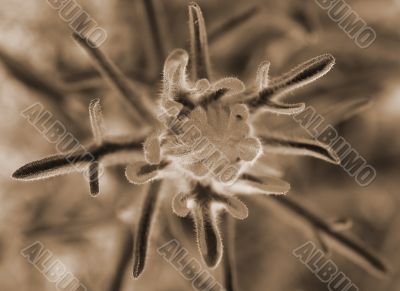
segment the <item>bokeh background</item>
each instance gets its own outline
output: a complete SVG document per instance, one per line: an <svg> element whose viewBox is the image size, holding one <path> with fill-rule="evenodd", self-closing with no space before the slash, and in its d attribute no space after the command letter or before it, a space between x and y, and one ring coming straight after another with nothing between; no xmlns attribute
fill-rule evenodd
<svg viewBox="0 0 400 291"><path fill-rule="evenodd" d="M73 41L70 28L45 1L0 0L0 110L0 290L56 290L54 286L20 255L20 250L35 241L43 242L89 290L191 290L190 283L156 253L156 248L175 237L188 249L193 257L198 257L190 222L174 216L170 208L171 190L166 187L151 240L152 245L146 269L139 281L131 276L131 260L132 232L135 228L145 187L133 186L126 181L122 167L108 168L101 180L101 196L94 198L89 197L87 183L81 175L75 174L29 183L11 180L11 173L24 164L54 153L54 147L21 116L22 110L39 101L70 129L83 142L91 138L87 107L92 98L100 96L109 132L114 134L136 132L137 128L130 123L116 95L95 71L88 56ZM293 97L305 100L328 118L351 144L377 171L377 180L363 189L339 167L306 157L270 156L270 161L292 185L289 196L327 222L345 217L353 220L353 227L345 232L372 250L388 264L389 272L379 279L334 250L331 257L340 269L362 290L400 290L400 216L399 212L400 136L399 132L400 116L400 0L347 0L348 4L377 32L377 40L367 49L360 49L313 0L256 1L222 0L218 1L200 0L210 34L232 16L253 9L252 16L235 28L210 40L212 65L216 76L237 76L252 84L258 64L265 59L271 61L271 74L276 75L312 57L328 52L334 55L337 62L333 70L320 81L297 92ZM236 223L236 264L239 290L327 290L326 286L292 255L292 250L309 240L316 241L312 230L287 217L287 213L261 197L245 199L250 211L250 218ZM80 0L79 4L107 31L108 39L102 48L122 70L154 97L159 91L159 83L153 80L162 77L154 58L142 0ZM187 1L164 0L165 41L168 48L188 47ZM371 99L371 107L341 122L341 105L360 98ZM212 273L223 283L222 267ZM274 122L265 117L265 127L273 129ZM21 67L21 72L12 71L10 67ZM50 88L60 93L55 97Z"/></svg>

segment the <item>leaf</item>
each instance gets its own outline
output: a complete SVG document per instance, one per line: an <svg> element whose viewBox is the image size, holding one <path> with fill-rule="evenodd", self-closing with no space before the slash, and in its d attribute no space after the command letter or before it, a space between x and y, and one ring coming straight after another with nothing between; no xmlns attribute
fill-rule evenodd
<svg viewBox="0 0 400 291"><path fill-rule="evenodd" d="M89 107L89 114L91 127L95 142L99 145L102 143L104 135L105 135L105 128L104 121L99 98L98 98L91 101Z"/></svg>
<svg viewBox="0 0 400 291"><path fill-rule="evenodd" d="M305 139L290 137L274 137L260 136L259 138L263 145L264 151L273 152L278 154L295 155L300 155L311 156L316 158L321 159L334 164L340 164L340 159L333 149L326 145L319 142L315 140Z"/></svg>
<svg viewBox="0 0 400 291"><path fill-rule="evenodd" d="M208 47L208 43L206 29L204 19L200 8L198 4L191 2L188 7L189 13L189 25L190 37L191 59L191 65L192 79L195 80L204 78L209 79L210 77L210 59Z"/></svg>

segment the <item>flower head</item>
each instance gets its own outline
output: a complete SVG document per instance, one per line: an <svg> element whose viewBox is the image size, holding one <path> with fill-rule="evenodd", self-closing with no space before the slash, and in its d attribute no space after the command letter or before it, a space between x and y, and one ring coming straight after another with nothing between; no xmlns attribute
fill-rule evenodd
<svg viewBox="0 0 400 291"><path fill-rule="evenodd" d="M104 137L103 120L98 100L91 103L89 112L95 143L88 149L95 159L90 162L82 159L80 153L71 153L41 160L26 165L15 172L13 177L18 179L45 178L71 172L64 169L75 163L80 163L79 169L90 171L90 188L93 195L99 193L98 172L99 165L129 164L126 170L126 176L131 183L140 184L155 181L151 184L143 206L135 243L134 277L139 276L144 268L149 232L162 180L177 180L181 187L173 198L172 209L179 216L191 216L195 223L198 248L205 262L210 267L217 267L222 255L222 242L218 222L220 214L225 211L235 218L244 219L248 214L247 207L235 196L245 194L286 194L291 186L279 178L260 174L255 176L251 171L261 156L272 151L276 153L310 155L337 164L340 160L329 147L316 141L293 138L283 132L278 136L269 132L267 125L257 129L255 121L260 111L269 112L279 115L292 115L304 111L305 103L286 103L285 98L288 94L326 74L334 66L334 58L328 54L314 58L275 78L269 78L270 62L261 62L256 74L256 82L247 86L237 78L225 78L214 80L212 76L204 21L199 5L192 3L189 7L189 21L191 36L191 55L182 49L173 50L164 62L162 90L158 104L158 117L146 106L114 65L97 49L87 45L88 41L75 34L75 39L95 58L102 72L134 108L132 112L152 126L153 130L145 139L137 138ZM78 157L72 161L68 159L71 155Z"/></svg>
<svg viewBox="0 0 400 291"><path fill-rule="evenodd" d="M225 210L237 219L245 219L248 214L247 207L234 195L241 194L286 194L290 188L288 183L275 177L249 175L248 171L263 153L263 142L266 150L277 147L286 141L285 151L296 153L300 147L300 154L309 154L335 163L339 162L338 157L326 146L315 141L288 141L284 138L275 138L275 145L265 135L256 137L252 122L260 111L268 111L277 114L293 115L305 109L304 103L286 104L283 99L288 93L321 77L331 69L334 63L334 58L328 54L313 59L304 63L278 78L269 79L269 62L263 62L258 68L255 86L246 87L244 83L236 78L224 78L214 81L210 76L208 51L206 42L204 21L200 9L195 3L189 6L192 32L192 60L184 49L177 49L170 53L164 64L162 93L160 97L158 118L160 123L144 143L144 159L131 164L126 168L126 176L131 183L140 184L162 179L179 179L179 185L187 191L175 194L172 207L175 213L180 216L191 215L195 223L198 247L206 264L210 267L215 267L221 259L222 251L222 242L218 222L219 215ZM192 69L191 79L187 71L189 61Z"/></svg>

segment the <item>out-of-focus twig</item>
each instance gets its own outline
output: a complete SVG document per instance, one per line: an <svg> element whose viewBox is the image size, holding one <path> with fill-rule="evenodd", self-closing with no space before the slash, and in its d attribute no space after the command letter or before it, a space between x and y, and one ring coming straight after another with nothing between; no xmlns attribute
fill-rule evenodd
<svg viewBox="0 0 400 291"><path fill-rule="evenodd" d="M224 243L225 251L223 256L224 278L225 286L224 286L227 291L239 291L237 279L236 262L235 238L236 236L236 220L232 219L229 215L224 215L223 219L225 222L225 239Z"/></svg>
<svg viewBox="0 0 400 291"><path fill-rule="evenodd" d="M115 274L111 282L109 290L112 291L118 291L122 290L124 275L126 274L126 270L129 268L131 260L132 260L133 253L134 241L133 236L131 230L127 227L122 247L121 254L119 258L117 267L115 271Z"/></svg>
<svg viewBox="0 0 400 291"><path fill-rule="evenodd" d="M51 106L53 113L67 124L71 131L77 134L80 132L80 128L69 111L65 110L64 106L65 98L68 93L68 87L57 80L56 79L50 80L34 68L17 60L8 53L4 49L0 48L0 60L11 75L29 88L32 89L41 94L40 97L43 97L43 100Z"/></svg>
<svg viewBox="0 0 400 291"><path fill-rule="evenodd" d="M169 40L168 35L166 32L166 17L164 13L164 7L162 7L162 1L158 0L142 0L145 9L147 22L150 28L153 45L154 49L156 53L156 57L158 66L157 70L161 71L163 63L167 56Z"/></svg>
<svg viewBox="0 0 400 291"><path fill-rule="evenodd" d="M221 37L223 36L252 19L261 9L259 6L253 6L233 16L226 20L218 26L210 31L209 36L209 42L211 43L216 41Z"/></svg>
<svg viewBox="0 0 400 291"><path fill-rule="evenodd" d="M93 45L89 45L90 40L83 38L78 34L74 32L73 36L77 43L86 50L93 60L100 71L118 91L125 101L128 101L132 113L131 117L140 125L142 120L149 122L152 124L155 122L155 118L152 112L149 111L142 100L143 96L139 91L135 91L132 86L124 75L106 55L98 48Z"/></svg>
<svg viewBox="0 0 400 291"><path fill-rule="evenodd" d="M274 207L274 209L278 209L291 216L297 221L301 221L308 227L310 227L319 234L321 239L324 241L326 246L333 248L364 269L368 271L372 274L379 277L386 275L388 273L388 269L386 265L382 260L366 247L336 230L334 226L329 224L294 200L287 197L277 196L268 196L263 200L279 207Z"/></svg>

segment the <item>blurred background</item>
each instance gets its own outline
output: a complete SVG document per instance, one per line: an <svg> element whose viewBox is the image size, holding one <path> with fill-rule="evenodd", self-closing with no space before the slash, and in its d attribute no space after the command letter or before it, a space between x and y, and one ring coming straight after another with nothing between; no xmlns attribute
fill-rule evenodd
<svg viewBox="0 0 400 291"><path fill-rule="evenodd" d="M156 248L175 237L189 250L192 257L198 257L191 221L178 218L170 211L171 186L165 188L155 227L152 232L148 263L140 280L132 279L131 268L132 230L136 228L142 194L146 187L132 185L126 181L123 167L108 168L100 180L101 195L96 198L89 197L87 183L79 173L33 182L19 182L11 179L11 174L22 165L55 153L54 147L20 115L22 111L38 101L84 143L91 138L87 108L91 99L101 97L108 131L113 134L138 132L127 117L115 93L101 78L92 65L90 58L71 38L72 30L45 1L0 0L2 5L0 12L0 132L2 136L0 143L0 290L56 290L55 286L21 256L20 250L36 241L41 241L90 290L192 290L190 283L156 253ZM348 258L332 250L331 260L362 290L400 290L400 200L399 196L400 152L400 30L400 0L347 0L348 4L376 31L377 38L369 48L361 49L313 0L246 0L202 0L197 3L202 7L208 30L212 67L216 77L236 76L253 85L258 64L265 60L271 61L271 75L277 75L310 58L328 52L336 58L335 68L321 80L295 93L293 98L305 101L334 124L340 133L377 171L377 179L367 187L361 187L339 167L306 157L269 156L270 163L278 168L293 187L288 195L324 221L332 221L344 217L352 220L354 226L345 232L370 250L388 264L389 270L382 278L374 276ZM235 248L238 290L328 290L326 286L292 255L292 250L315 238L311 227L303 227L287 217L287 211L261 197L244 198L251 215L244 221L236 222ZM80 4L107 34L107 42L100 48L147 94L156 97L160 90L160 61L154 57L154 48L143 2L138 0L79 0ZM175 0L161 1L157 16L164 25L163 40L167 51L177 47L188 48L187 2ZM369 99L372 105L356 115L343 119L348 113L343 106L361 98ZM261 121L273 131L276 121L267 116ZM216 279L223 283L223 268L211 272ZM242 14L242 19L225 27L226 21Z"/></svg>

